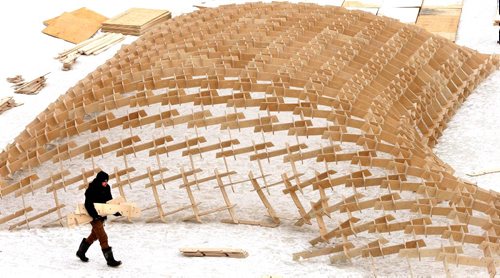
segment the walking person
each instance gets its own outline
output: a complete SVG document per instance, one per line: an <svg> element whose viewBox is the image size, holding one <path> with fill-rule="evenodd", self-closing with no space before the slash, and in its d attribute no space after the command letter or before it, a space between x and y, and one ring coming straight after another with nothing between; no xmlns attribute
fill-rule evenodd
<svg viewBox="0 0 500 278"><path fill-rule="evenodd" d="M83 262L88 262L89 259L85 256L85 254L94 241L99 240L100 245L108 266L116 267L120 265L122 261L116 261L113 256L112 248L108 244L108 238L104 228L104 221L108 218L105 216L100 216L97 212L94 206L94 203L105 203L112 199L110 184L108 184L109 175L101 170L89 185L85 193L85 208L89 215L94 219L90 222L92 226L91 234L88 237L83 239L76 254ZM118 211L114 216L119 216L121 215Z"/></svg>

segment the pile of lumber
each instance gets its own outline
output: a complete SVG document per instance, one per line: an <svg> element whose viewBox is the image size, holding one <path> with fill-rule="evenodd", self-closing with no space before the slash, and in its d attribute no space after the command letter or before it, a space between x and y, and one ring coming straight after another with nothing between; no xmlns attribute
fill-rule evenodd
<svg viewBox="0 0 500 278"><path fill-rule="evenodd" d="M17 104L13 98L14 97L2 97L4 98L0 98L0 114L12 108L20 105L21 104Z"/></svg>
<svg viewBox="0 0 500 278"><path fill-rule="evenodd" d="M54 18L44 21L44 25L48 26L41 32L59 38L72 43L79 43L93 36L101 27L101 23L108 19L107 17L86 8L81 8L71 12L66 12Z"/></svg>
<svg viewBox="0 0 500 278"><path fill-rule="evenodd" d="M13 77L8 77L6 78L7 82L16 84L24 81L24 79L21 75L17 75Z"/></svg>
<svg viewBox="0 0 500 278"><path fill-rule="evenodd" d="M14 92L20 94L25 94L29 95L36 94L46 85L46 77L49 73L46 74L38 77L28 82L24 82L21 80L23 80L21 76L17 76L13 78L9 78L8 80L18 81L20 82L14 83L13 81L14 85Z"/></svg>
<svg viewBox="0 0 500 278"><path fill-rule="evenodd" d="M241 249L227 248L180 248L179 250L184 256L197 257L222 257L241 258L245 258L249 255L247 252Z"/></svg>
<svg viewBox="0 0 500 278"><path fill-rule="evenodd" d="M90 39L84 41L76 45L70 49L68 49L58 54L56 58L63 63L63 70L67 70L71 69L71 65L75 62L78 57L82 55L96 55L106 50L115 44L123 40L124 40L125 36L121 34L111 33L106 33L104 34L100 34Z"/></svg>
<svg viewBox="0 0 500 278"><path fill-rule="evenodd" d="M103 22L101 30L104 32L123 33L122 34L139 36L154 26L171 18L171 14L169 11L165 10L143 9L139 8L132 8L117 16L116 16Z"/></svg>

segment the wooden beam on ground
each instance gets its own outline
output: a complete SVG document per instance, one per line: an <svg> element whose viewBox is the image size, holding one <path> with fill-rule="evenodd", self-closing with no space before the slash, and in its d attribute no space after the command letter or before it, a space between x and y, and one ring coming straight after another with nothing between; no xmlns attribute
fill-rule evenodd
<svg viewBox="0 0 500 278"><path fill-rule="evenodd" d="M241 258L245 258L249 255L247 252L241 249L227 248L180 248L179 250L184 256L205 257L220 257Z"/></svg>

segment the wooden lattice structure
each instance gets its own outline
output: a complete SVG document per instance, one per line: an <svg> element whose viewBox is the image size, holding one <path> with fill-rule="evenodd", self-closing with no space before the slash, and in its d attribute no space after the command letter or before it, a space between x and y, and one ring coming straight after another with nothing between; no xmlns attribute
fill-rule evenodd
<svg viewBox="0 0 500 278"><path fill-rule="evenodd" d="M457 45L417 27L358 11L309 4L259 3L205 9L167 21L120 50L115 56L79 82L36 118L0 155L0 227L11 229L38 224L65 224L65 215L77 205L67 196L68 192L82 190L101 167L107 167L115 193L128 201L136 195L151 199L151 206L143 208L145 221L172 221L176 219L200 222L216 213L229 215L221 222L275 227L282 224L281 211L269 199L269 192L278 190L281 199L293 202L297 227L306 224L318 227L318 237L309 240L314 249L294 254L294 259L330 255L333 263L358 257L372 258L396 253L408 259L430 257L442 262L448 275L448 264L485 267L492 276L499 265L500 207L499 193L485 190L453 176L453 170L436 156L431 150L454 112L478 84L499 66L498 59ZM243 184L251 187L243 195L257 199L261 207L243 207L231 197ZM268 216L267 221L244 214L250 208ZM204 199L206 191L218 197L219 203ZM170 190L184 195L182 199L161 193ZM40 206L44 199L54 203L52 207Z"/></svg>

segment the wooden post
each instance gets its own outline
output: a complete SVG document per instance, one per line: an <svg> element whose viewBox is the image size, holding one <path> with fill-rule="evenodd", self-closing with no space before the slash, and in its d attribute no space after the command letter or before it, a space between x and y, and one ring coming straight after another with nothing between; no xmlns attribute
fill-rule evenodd
<svg viewBox="0 0 500 278"><path fill-rule="evenodd" d="M184 185L185 185L186 191L188 195L189 199L191 203L191 208L192 208L195 220L199 223L201 223L201 220L199 214L199 210L198 208L192 192L187 178L185 174L184 167L183 165L181 168L181 173Z"/></svg>
<svg viewBox="0 0 500 278"><path fill-rule="evenodd" d="M252 172L250 171L248 175L251 182L259 197L263 203L267 210L269 215L274 223L278 224L281 222L280 221L274 210L266 197L262 191L262 190L256 179L254 177Z"/></svg>
<svg viewBox="0 0 500 278"><path fill-rule="evenodd" d="M238 221L234 211L234 207L231 203L228 196L221 178L217 169L214 170L218 186L222 194L229 213L232 221L236 224L238 223Z"/></svg>
<svg viewBox="0 0 500 278"><path fill-rule="evenodd" d="M151 170L149 166L147 169L148 175L155 200L157 208L159 215L159 217L161 221L166 223L166 219L164 217L164 213L160 199L158 193L153 176L151 173Z"/></svg>

